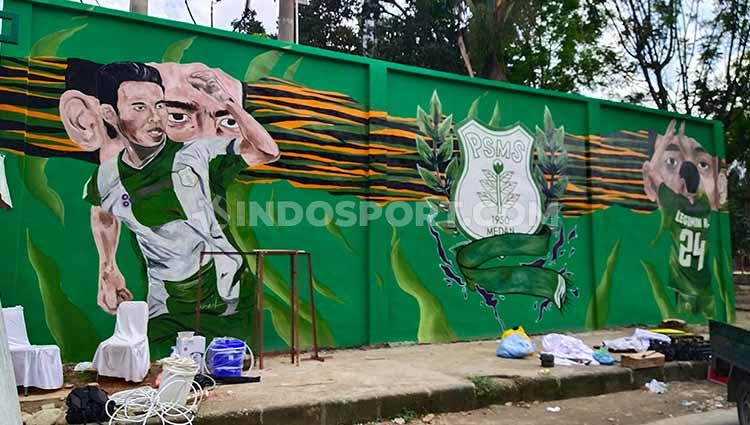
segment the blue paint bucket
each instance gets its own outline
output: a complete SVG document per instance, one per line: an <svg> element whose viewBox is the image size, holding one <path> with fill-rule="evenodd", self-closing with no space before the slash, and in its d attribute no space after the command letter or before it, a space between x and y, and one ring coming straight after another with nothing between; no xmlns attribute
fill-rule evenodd
<svg viewBox="0 0 750 425"><path fill-rule="evenodd" d="M214 338L207 350L206 363L208 369L211 374L216 377L240 377L242 373L244 356L246 348L245 343L238 339L226 337L224 338Z"/></svg>

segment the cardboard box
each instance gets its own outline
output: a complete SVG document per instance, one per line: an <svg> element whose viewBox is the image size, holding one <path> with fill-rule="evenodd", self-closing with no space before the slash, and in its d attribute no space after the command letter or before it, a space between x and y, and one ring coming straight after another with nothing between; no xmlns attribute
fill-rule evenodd
<svg viewBox="0 0 750 425"><path fill-rule="evenodd" d="M659 367L663 367L665 363L665 357L663 354L653 351L648 351L641 353L634 353L622 354L621 361L621 366L633 369L639 369Z"/></svg>

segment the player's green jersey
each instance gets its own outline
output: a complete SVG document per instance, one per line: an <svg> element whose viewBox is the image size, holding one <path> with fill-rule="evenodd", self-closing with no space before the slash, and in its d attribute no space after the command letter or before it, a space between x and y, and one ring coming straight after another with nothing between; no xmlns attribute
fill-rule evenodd
<svg viewBox="0 0 750 425"><path fill-rule="evenodd" d="M659 189L659 206L662 216L662 223L660 233L668 230L671 235L671 245L669 261L669 287L677 292L677 302L678 312L713 316L713 298L711 290L711 277L709 267L709 250L710 206L708 198L703 194L698 195L692 204L686 197L674 192L663 183Z"/></svg>

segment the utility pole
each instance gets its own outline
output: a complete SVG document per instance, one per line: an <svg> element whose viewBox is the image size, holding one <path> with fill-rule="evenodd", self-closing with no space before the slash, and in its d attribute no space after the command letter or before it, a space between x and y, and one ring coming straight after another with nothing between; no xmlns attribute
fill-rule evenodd
<svg viewBox="0 0 750 425"><path fill-rule="evenodd" d="M12 424L22 424L21 414L12 362L6 332L3 316L0 312L0 410L5 418L2 422ZM2 307L0 302L0 311Z"/></svg>
<svg viewBox="0 0 750 425"><path fill-rule="evenodd" d="M139 13L139 14L148 15L148 0L130 0L130 6L129 8L130 12Z"/></svg>
<svg viewBox="0 0 750 425"><path fill-rule="evenodd" d="M283 41L294 42L295 34L295 24L296 16L295 18L296 0L279 0L278 35L279 40Z"/></svg>

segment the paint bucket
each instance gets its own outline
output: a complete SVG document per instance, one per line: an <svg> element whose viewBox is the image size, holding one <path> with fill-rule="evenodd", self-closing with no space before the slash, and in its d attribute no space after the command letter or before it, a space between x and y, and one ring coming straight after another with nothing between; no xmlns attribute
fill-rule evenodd
<svg viewBox="0 0 750 425"><path fill-rule="evenodd" d="M159 401L162 403L172 403L185 407L191 389L193 381L199 370L199 365L192 358L166 358L161 361L162 365L162 374L159 389Z"/></svg>
<svg viewBox="0 0 750 425"><path fill-rule="evenodd" d="M246 349L246 345L243 341L233 338L214 338L208 348L206 358L206 364L209 371L214 377L240 377L242 373L244 356Z"/></svg>
<svg viewBox="0 0 750 425"><path fill-rule="evenodd" d="M541 365L542 367L547 368L551 368L555 366L554 356L553 354L545 353L541 353L540 355Z"/></svg>

